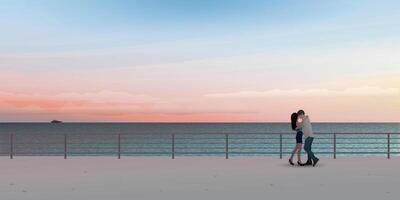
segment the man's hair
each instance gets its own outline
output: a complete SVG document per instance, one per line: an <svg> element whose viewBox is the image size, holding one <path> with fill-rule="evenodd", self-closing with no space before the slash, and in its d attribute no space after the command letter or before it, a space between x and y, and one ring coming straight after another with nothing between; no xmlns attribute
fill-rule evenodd
<svg viewBox="0 0 400 200"><path fill-rule="evenodd" d="M305 114L304 110L300 110L296 113L299 115L305 115Z"/></svg>

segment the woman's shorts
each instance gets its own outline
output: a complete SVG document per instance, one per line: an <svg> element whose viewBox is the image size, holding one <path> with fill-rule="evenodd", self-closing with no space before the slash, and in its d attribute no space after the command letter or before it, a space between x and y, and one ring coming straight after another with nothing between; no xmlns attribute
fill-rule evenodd
<svg viewBox="0 0 400 200"><path fill-rule="evenodd" d="M296 143L298 144L302 144L303 143L302 140L303 136L303 132L302 131L298 131L296 135Z"/></svg>

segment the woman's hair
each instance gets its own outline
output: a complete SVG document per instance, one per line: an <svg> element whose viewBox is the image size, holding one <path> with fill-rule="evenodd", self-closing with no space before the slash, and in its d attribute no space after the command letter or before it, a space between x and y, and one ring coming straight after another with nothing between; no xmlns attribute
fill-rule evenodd
<svg viewBox="0 0 400 200"><path fill-rule="evenodd" d="M294 131L296 128L298 118L298 114L296 113L292 113L291 118L291 126Z"/></svg>

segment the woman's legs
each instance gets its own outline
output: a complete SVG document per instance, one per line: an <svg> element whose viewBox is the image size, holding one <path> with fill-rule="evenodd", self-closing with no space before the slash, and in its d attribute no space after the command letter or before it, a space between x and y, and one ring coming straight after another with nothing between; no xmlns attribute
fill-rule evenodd
<svg viewBox="0 0 400 200"><path fill-rule="evenodd" d="M297 152L298 162L302 163L301 162L301 154L302 144L296 144Z"/></svg>
<svg viewBox="0 0 400 200"><path fill-rule="evenodd" d="M289 160L292 161L294 156L297 152L297 143L293 150L291 156Z"/></svg>
<svg viewBox="0 0 400 200"><path fill-rule="evenodd" d="M299 162L301 157L301 152L302 144L298 143L293 150L291 155L290 160L293 160L294 155L297 153L298 159Z"/></svg>

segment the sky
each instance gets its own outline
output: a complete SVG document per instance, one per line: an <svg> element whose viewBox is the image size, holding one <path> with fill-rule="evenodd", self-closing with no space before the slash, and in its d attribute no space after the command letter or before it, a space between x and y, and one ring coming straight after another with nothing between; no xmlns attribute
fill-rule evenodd
<svg viewBox="0 0 400 200"><path fill-rule="evenodd" d="M71 122L288 122L292 112L303 108L313 121L326 122L400 122L400 22L399 1L391 0L317 1L273 0L269 1L221 0L188 1L182 0L37 0L0 0L0 122L44 122L56 119Z"/></svg>

